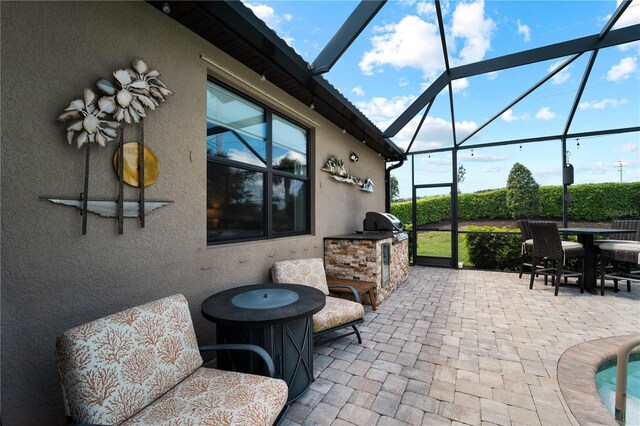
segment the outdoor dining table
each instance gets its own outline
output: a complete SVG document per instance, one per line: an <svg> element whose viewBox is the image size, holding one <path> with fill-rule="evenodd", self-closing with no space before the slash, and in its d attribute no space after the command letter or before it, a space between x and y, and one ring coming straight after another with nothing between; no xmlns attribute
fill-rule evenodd
<svg viewBox="0 0 640 426"><path fill-rule="evenodd" d="M324 307L326 296L319 290L307 285L267 283L241 286L222 291L211 296L204 300L201 306L201 312L206 319L216 323L217 344L253 344L262 347L272 358L275 368L275 377L283 379L289 387L288 403L298 398L307 390L314 379L313 372L313 329L312 316ZM218 355L218 368L254 374L265 374L264 363L251 353L232 353L221 351Z"/></svg>
<svg viewBox="0 0 640 426"><path fill-rule="evenodd" d="M596 274L597 268L596 253L597 251L594 242L595 236L600 236L623 233L635 233L636 229L624 229L596 228L568 227L559 229L560 234L572 235L576 235L579 243L581 243L585 251L584 269L585 275L585 289L592 294L597 294L596 285Z"/></svg>

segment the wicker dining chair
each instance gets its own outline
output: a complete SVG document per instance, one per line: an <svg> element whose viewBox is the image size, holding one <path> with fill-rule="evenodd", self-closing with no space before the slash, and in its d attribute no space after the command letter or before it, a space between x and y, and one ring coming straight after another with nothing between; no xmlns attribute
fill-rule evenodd
<svg viewBox="0 0 640 426"><path fill-rule="evenodd" d="M640 241L628 241L624 240L619 242L611 242L600 244L601 293L604 297L605 287L605 279L612 279L614 282L614 290L618 292L618 280L625 280L627 283L627 292L631 292L631 282L640 282L640 251ZM612 262L612 271L607 272L607 263ZM636 233L640 236L640 230Z"/></svg>
<svg viewBox="0 0 640 426"><path fill-rule="evenodd" d="M618 229L631 230L635 229L637 231L635 234L629 233L611 234L608 239L615 240L631 241L635 240L638 241L638 236L640 236L640 220L632 220L627 219L623 220L613 220L611 225L612 229Z"/></svg>
<svg viewBox="0 0 640 426"><path fill-rule="evenodd" d="M531 256L533 249L533 242L532 235L528 220L518 220L517 222L521 232L521 266L519 276L521 279L524 272L525 266L531 268Z"/></svg>
<svg viewBox="0 0 640 426"><path fill-rule="evenodd" d="M637 230L637 233L615 233L611 234L605 239L595 240L593 244L598 245L605 243L615 243L623 241L640 241L640 220L628 219L623 219L621 220L612 220L611 229Z"/></svg>
<svg viewBox="0 0 640 426"><path fill-rule="evenodd" d="M552 276L555 287L554 295L558 295L561 278L573 277L577 278L581 293L584 293L584 257L585 251L581 243L566 242L562 243L556 222L538 222L530 221L529 225L531 229L533 240L533 251L530 282L530 289L533 288L534 279L536 275ZM569 271L564 269L567 259L578 258L580 272ZM536 266L544 262L544 267Z"/></svg>
<svg viewBox="0 0 640 426"><path fill-rule="evenodd" d="M610 279L614 281L614 290L618 292L618 281L622 280L627 282L627 291L631 292L631 283L640 281L640 271L637 266L640 266L640 254L638 254L638 244L640 244L640 220L612 220L611 229L636 229L636 233L625 233L611 234L607 240L600 240L598 245L600 257L601 277L601 295L604 295L605 283L605 279ZM607 268L607 263L611 263L612 271L608 273Z"/></svg>

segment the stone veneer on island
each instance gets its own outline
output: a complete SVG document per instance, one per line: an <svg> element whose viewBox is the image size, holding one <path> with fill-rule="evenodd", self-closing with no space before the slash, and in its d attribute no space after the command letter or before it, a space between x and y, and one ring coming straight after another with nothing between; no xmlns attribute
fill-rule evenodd
<svg viewBox="0 0 640 426"><path fill-rule="evenodd" d="M324 260L327 277L368 281L376 283L375 292L377 305L385 300L397 286L408 278L409 269L408 260L408 239L394 244L392 232L377 232L373 233L360 233L326 237L324 241ZM383 251L385 245L389 247L389 269L388 280L385 281L386 276L383 272ZM369 298L365 294L364 303L370 304Z"/></svg>

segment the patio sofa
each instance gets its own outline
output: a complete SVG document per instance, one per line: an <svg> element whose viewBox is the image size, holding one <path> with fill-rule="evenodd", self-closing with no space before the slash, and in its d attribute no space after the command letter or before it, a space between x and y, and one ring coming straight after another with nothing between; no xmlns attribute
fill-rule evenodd
<svg viewBox="0 0 640 426"><path fill-rule="evenodd" d="M67 418L71 422L90 424L147 425L178 424L270 425L277 421L286 404L288 393L287 383L279 379L203 367L200 351L233 348L255 351L266 362L268 371L273 375L273 361L262 348L252 345L215 345L198 347L187 301L184 296L178 294L123 311L68 330L56 341L56 356Z"/></svg>

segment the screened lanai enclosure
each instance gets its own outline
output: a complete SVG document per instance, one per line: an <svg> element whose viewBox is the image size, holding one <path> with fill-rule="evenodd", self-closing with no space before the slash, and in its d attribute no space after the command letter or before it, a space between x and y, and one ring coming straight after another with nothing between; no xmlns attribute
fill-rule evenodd
<svg viewBox="0 0 640 426"><path fill-rule="evenodd" d="M386 160L386 209L390 212L392 196L412 203L401 219L413 232L413 261L420 264L457 267L461 257L459 245L460 195L504 188L510 168L517 163L527 167L541 186L560 186L556 201L561 207L560 217L565 226L572 220L570 206L575 200L569 185L640 181L640 79L638 69L640 50L640 1L547 1L522 2L462 1L262 2L151 2L154 6L227 52L246 51L243 62L266 80L273 82L375 151ZM436 223L426 223L418 199L441 196L447 205ZM224 27L239 29L244 39L228 39ZM639 211L612 211L610 217L638 217ZM296 8L304 8L311 21L300 19ZM390 189L391 175L399 182L393 193Z"/></svg>
<svg viewBox="0 0 640 426"><path fill-rule="evenodd" d="M459 218L458 197L467 172L463 164L478 162L496 163L512 156L525 163L528 156L541 156L550 173L555 169L562 186L562 222L566 228L569 218L568 205L573 199L567 188L574 183L575 173L570 154L580 149L580 140L593 151L611 149L611 141L628 133L634 135L628 140L637 141L640 121L640 109L637 104L640 90L637 73L628 82L628 88L636 106L628 116L613 120L599 120L587 111L593 103L585 98L599 92L606 97L610 84L602 84L596 76L611 69L610 49L636 42L632 49L638 49L637 41L640 33L637 17L634 25L611 31L625 14L632 2L620 2L599 33L465 65L451 67L447 50L447 30L443 24L441 4L435 2L445 70L384 132L387 137L397 135L410 127L413 133L405 152L410 159L414 264L457 267L459 263ZM481 84L494 86L491 95L504 101L504 106L497 111L478 114L465 106L464 95L456 96L456 83L484 77ZM435 227L421 223L417 199L438 195L450 201L450 214L445 214ZM548 98L556 98L554 110L564 110L560 114L547 107L540 107L535 117L547 122L562 114L564 120L528 129L508 127L510 123L530 118L525 114L513 113ZM429 140L428 136L420 138L421 132L429 131L425 123L438 109L443 116L448 111L451 120L450 135L446 141ZM570 67L581 76L564 93L553 87L568 79L567 71ZM492 84L496 72L519 83L520 93L516 85ZM447 234L444 239L451 247L433 247L432 235ZM487 116L479 126L455 117L460 116ZM637 161L619 162L621 183L623 166L640 167ZM628 102L627 97L619 100L604 97L604 103ZM494 167L483 167L482 173L499 171ZM638 211L616 213L623 215L638 215ZM439 165L442 173L432 173ZM530 79L535 73L541 77L536 80ZM632 174L632 179L638 180L637 172ZM391 168L404 166L402 161ZM476 174L473 179L484 179ZM635 150L638 145L628 144Z"/></svg>

